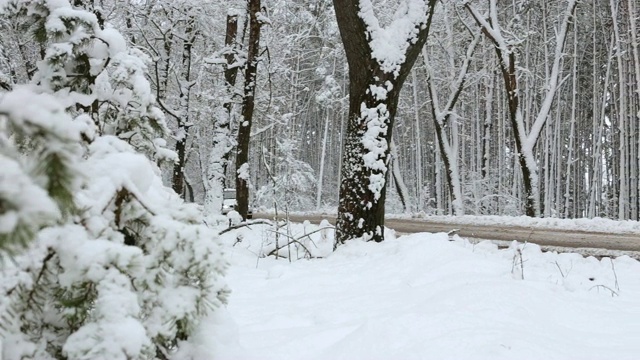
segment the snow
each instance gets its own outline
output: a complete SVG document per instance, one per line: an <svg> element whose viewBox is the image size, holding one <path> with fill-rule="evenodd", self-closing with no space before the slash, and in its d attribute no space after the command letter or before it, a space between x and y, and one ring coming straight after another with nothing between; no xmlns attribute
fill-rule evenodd
<svg viewBox="0 0 640 360"><path fill-rule="evenodd" d="M367 152L363 155L363 161L365 166L373 171L369 177L369 181L368 188L374 195L376 202L381 196L381 192L385 185L387 168L385 161L388 145L386 138L388 127L389 114L385 104L379 104L374 108L369 108L363 103L361 106L361 116L367 127L366 131L362 136L361 141Z"/></svg>
<svg viewBox="0 0 640 360"><path fill-rule="evenodd" d="M7 201L3 206L3 211L0 215L0 235L9 234L13 233L20 224L29 224L35 219L43 219L47 222L52 222L60 216L60 212L54 201L48 197L46 191L33 182L33 180L23 172L19 164L14 160L0 154L0 166L3 170L0 173L0 199Z"/></svg>
<svg viewBox="0 0 640 360"><path fill-rule="evenodd" d="M16 86L12 92L4 94L0 100L0 113L11 115L12 126L22 129L32 136L44 130L63 140L72 142L80 139L78 129L66 113L58 100L52 95L44 93L38 93L38 90L28 85ZM24 104L37 104L37 106L24 106Z"/></svg>
<svg viewBox="0 0 640 360"><path fill-rule="evenodd" d="M406 52L410 45L415 43L419 32L425 24L427 20L427 6L424 0L410 0L402 3L396 12L393 21L386 27L381 27L377 18L374 12L374 7L371 0L359 0L359 6L360 10L358 14L365 24L367 31L367 35L373 58L380 64L382 70L387 73L392 73L396 76L399 76L400 69L406 58Z"/></svg>
<svg viewBox="0 0 640 360"><path fill-rule="evenodd" d="M233 290L224 320L225 328L236 333L222 344L217 340L215 347L220 359L611 359L636 359L640 346L637 341L640 331L640 263L628 257L595 259L573 254L544 253L534 244L514 244L508 249L500 250L490 242L472 244L456 235L422 233L394 238L388 235L383 243L351 241L331 253L332 234L321 239L322 231L308 235L319 247L311 246L320 258L289 261L272 257L258 257L273 247L273 227L261 225L226 233L224 237L232 265L226 279ZM302 236L318 228L307 223L291 225L291 236ZM208 323L213 329L220 326L220 319Z"/></svg>
<svg viewBox="0 0 640 360"><path fill-rule="evenodd" d="M237 170L238 176L238 177L243 179L248 182L250 180L249 165L248 163L245 163L241 165L241 167Z"/></svg>
<svg viewBox="0 0 640 360"><path fill-rule="evenodd" d="M271 20L266 16L260 12L257 12L256 15L257 21L261 24L271 24Z"/></svg>
<svg viewBox="0 0 640 360"><path fill-rule="evenodd" d="M478 216L466 215L464 216L424 216L423 219L434 222L449 223L459 225L464 225L513 226L530 228L551 229L570 231L581 231L611 233L631 233L640 234L640 222L631 220L621 221L602 218L597 217L592 219L583 218L573 219L547 218L539 218L524 216ZM387 216L393 218L407 218L407 215L394 215L388 214Z"/></svg>

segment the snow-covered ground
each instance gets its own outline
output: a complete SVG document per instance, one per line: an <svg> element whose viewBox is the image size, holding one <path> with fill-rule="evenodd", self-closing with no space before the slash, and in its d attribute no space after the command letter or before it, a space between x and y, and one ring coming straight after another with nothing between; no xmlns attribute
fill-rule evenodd
<svg viewBox="0 0 640 360"><path fill-rule="evenodd" d="M457 237L451 239L445 234L415 234L396 238L389 232L381 244L352 241L331 253L333 234L327 230L313 233L308 238L300 235L316 230L317 226L306 224L281 229L280 246L288 237L297 239L314 255L322 258L306 259L303 247L280 250L279 254L301 259L294 261L259 256L275 249L273 228L261 225L230 232L223 236L228 246L228 258L232 264L227 279L233 292L226 312L215 318L217 338L212 344L221 359L596 359L639 359L640 350L640 263L628 257L596 259L573 254L542 253L537 245L513 243L511 248L500 250L490 242L474 244Z"/></svg>

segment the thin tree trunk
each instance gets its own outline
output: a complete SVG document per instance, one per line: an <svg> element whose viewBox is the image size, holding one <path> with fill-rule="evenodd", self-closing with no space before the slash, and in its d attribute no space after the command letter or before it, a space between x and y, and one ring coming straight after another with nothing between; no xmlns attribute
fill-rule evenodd
<svg viewBox="0 0 640 360"><path fill-rule="evenodd" d="M615 0L610 0L611 17L614 31L616 52L615 56L617 61L618 75L618 114L619 144L619 169L618 216L618 220L624 220L628 218L628 186L627 163L627 151L626 140L627 136L626 115L626 87L624 84L625 79L624 76L622 43L620 37L620 33L617 18L618 10L616 6Z"/></svg>
<svg viewBox="0 0 640 360"><path fill-rule="evenodd" d="M469 66L476 47L480 39L480 33L474 37L467 50L465 59L460 69L456 79L452 86L453 90L448 99L443 109L440 109L436 90L431 69L428 63L428 57L425 50L422 51L428 71L427 85L431 103L432 114L438 143L445 170L453 214L457 216L464 215L464 210L461 185L458 165L456 124L451 119L456 104L463 90ZM443 127L448 124L452 130L451 140Z"/></svg>
<svg viewBox="0 0 640 360"><path fill-rule="evenodd" d="M321 206L323 183L326 150L327 146L329 125L329 112L328 109L326 114L324 130L322 146L321 154L319 171L317 187L316 200L316 209L319 210Z"/></svg>
<svg viewBox="0 0 640 360"><path fill-rule="evenodd" d="M491 147L491 133L493 110L492 108L493 104L494 76L493 71L488 77L485 96L485 116L482 131L482 146L481 173L483 180L487 180L489 162Z"/></svg>
<svg viewBox="0 0 640 360"><path fill-rule="evenodd" d="M418 212L422 210L424 200L422 191L423 183L422 155L422 151L420 127L420 119L418 98L418 94L417 90L418 86L416 71L412 71L412 85L413 109L415 132L415 171L416 193L417 202L416 205L416 211Z"/></svg>
<svg viewBox="0 0 640 360"><path fill-rule="evenodd" d="M637 173L640 172L640 137L637 132L640 132L640 125L637 123L640 122L640 56L638 31L638 27L636 20L640 15L635 7L637 5L637 1L631 0L627 0L630 30L635 79L635 83L636 101L635 99L637 113L630 115L636 117L637 121L634 123L637 129L636 138L636 158L632 160L635 164L636 172L636 179L635 186L636 190L634 193L636 200L634 203L634 220L639 220L640 214L640 174Z"/></svg>
<svg viewBox="0 0 640 360"><path fill-rule="evenodd" d="M236 184L237 210L244 220L247 218L249 201L249 190L248 186L250 173L248 159L251 128L255 104L255 91L257 76L258 55L262 22L259 18L261 7L261 0L247 0L247 9L249 13L249 43L247 51L247 62L245 72L244 95L242 106L242 122L239 126L238 134L236 158Z"/></svg>
<svg viewBox="0 0 640 360"><path fill-rule="evenodd" d="M573 50L574 53L572 75L573 76L572 83L572 95L571 118L568 153L566 165L565 180L564 205L564 218L568 217L570 202L570 184L573 180L571 174L571 166L574 161L573 156L576 119L577 95L578 90L577 87L578 78L577 63L578 36L577 31L574 35Z"/></svg>
<svg viewBox="0 0 640 360"><path fill-rule="evenodd" d="M233 105L233 98L236 82L239 67L237 63L237 48L236 43L238 28L238 14L234 13L230 13L227 17L226 24L225 47L225 60L224 77L225 97L222 112L216 113L213 122L213 136L212 147L209 157L207 171L207 184L205 200L205 213L218 213L222 210L223 196L223 192L225 185L226 173L232 148L230 140L231 133L230 128Z"/></svg>
<svg viewBox="0 0 640 360"><path fill-rule="evenodd" d="M536 117L527 131L522 107L520 103L518 80L515 53L507 41L503 36L498 23L498 18L496 0L489 0L490 6L490 20L486 20L475 8L466 2L465 6L488 38L494 43L507 94L508 106L521 170L525 201L525 215L530 216L540 216L540 196L537 163L535 159L534 148L545 124L559 86L561 68L560 66L569 25L577 5L577 0L569 0L567 6L564 17L556 36L556 45L551 72L546 82L546 93Z"/></svg>
<svg viewBox="0 0 640 360"><path fill-rule="evenodd" d="M196 36L194 27L195 21L194 17L189 17L185 32L185 39L183 40L182 63L182 73L179 82L179 89L180 93L179 97L180 111L178 122L178 128L176 134L176 141L175 150L178 156L178 160L174 165L172 183L173 190L184 198L185 192L184 188L186 159L186 148L189 130L191 126L189 114L190 110L190 94L193 84L191 81L191 75L192 48Z"/></svg>
<svg viewBox="0 0 640 360"><path fill-rule="evenodd" d="M406 213L410 213L409 196L408 198L409 193L405 183L402 176L400 169L399 158L396 145L394 140L392 139L390 146L391 146L391 163L392 173L397 192L403 207L403 211Z"/></svg>

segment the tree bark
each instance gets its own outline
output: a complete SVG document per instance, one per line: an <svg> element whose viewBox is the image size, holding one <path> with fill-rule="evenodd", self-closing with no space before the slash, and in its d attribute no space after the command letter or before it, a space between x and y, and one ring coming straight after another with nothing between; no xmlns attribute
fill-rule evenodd
<svg viewBox="0 0 640 360"><path fill-rule="evenodd" d="M248 186L249 178L249 166L248 162L250 135L255 103L255 90L257 75L258 55L262 22L259 17L260 16L261 0L247 0L247 9L249 13L249 42L247 52L247 61L245 71L244 94L242 106L242 122L239 126L237 142L236 163L236 189L237 205L236 209L243 219L247 219L249 200L249 190Z"/></svg>
<svg viewBox="0 0 640 360"><path fill-rule="evenodd" d="M349 114L342 161L340 195L338 211L336 246L350 239L359 238L379 242L384 240L383 234L387 177L393 124L401 88L428 36L436 0L428 0L425 16L415 29L416 36L411 40L407 38L407 46L404 52L404 61L391 70L373 57L372 45L368 42L372 37L371 31L360 14L363 10L359 0L333 0L338 25L349 65Z"/></svg>

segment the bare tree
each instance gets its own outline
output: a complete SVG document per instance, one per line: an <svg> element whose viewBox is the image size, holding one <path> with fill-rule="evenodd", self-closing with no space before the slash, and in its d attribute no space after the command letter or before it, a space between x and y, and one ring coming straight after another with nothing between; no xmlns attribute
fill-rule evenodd
<svg viewBox="0 0 640 360"><path fill-rule="evenodd" d="M480 34L476 33L468 47L466 54L457 76L451 84L452 91L446 102L442 108L440 107L432 67L428 64L427 69L429 75L427 79L428 91L431 102L432 115L434 122L438 144L440 152L440 156L443 162L452 205L453 215L464 215L464 209L462 195L462 189L458 161L458 135L454 109L465 86L467 75L474 51L480 39ZM428 62L427 52L423 50L424 62ZM449 56L450 61L453 61L453 56ZM452 129L448 135L447 128Z"/></svg>
<svg viewBox="0 0 640 360"><path fill-rule="evenodd" d="M493 42L503 77L508 100L509 114L514 135L520 168L522 172L525 197L525 213L529 216L540 216L540 196L538 174L538 168L534 154L534 148L542 130L545 125L560 83L560 64L563 54L569 24L572 19L577 4L577 0L569 0L563 19L557 32L555 53L551 72L546 81L546 93L536 117L531 123L530 129L525 128L527 122L524 117L520 97L516 59L516 53L513 48L516 44L504 36L499 23L497 4L497 0L489 0L489 16L488 20L470 3L465 4L468 10L482 29L485 35Z"/></svg>

